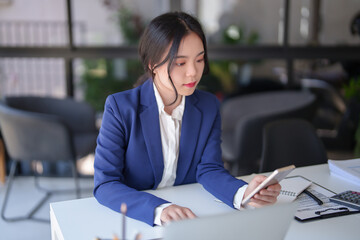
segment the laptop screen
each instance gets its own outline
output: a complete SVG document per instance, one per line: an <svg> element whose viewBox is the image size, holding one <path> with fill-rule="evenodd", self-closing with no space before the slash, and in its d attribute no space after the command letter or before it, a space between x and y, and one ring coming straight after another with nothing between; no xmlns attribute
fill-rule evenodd
<svg viewBox="0 0 360 240"><path fill-rule="evenodd" d="M210 239L225 239L229 240L234 239L245 239L249 240L254 239L284 239L288 228L294 216L295 208L296 208L294 204L276 204L274 205L252 210L236 211L225 214L180 221L172 223L165 227L164 232L164 240L181 240L185 239L189 240Z"/></svg>

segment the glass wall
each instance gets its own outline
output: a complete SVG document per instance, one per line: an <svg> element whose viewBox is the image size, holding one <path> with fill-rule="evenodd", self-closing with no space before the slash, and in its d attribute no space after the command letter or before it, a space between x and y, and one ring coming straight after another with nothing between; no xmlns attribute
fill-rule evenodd
<svg viewBox="0 0 360 240"><path fill-rule="evenodd" d="M144 72L141 64L139 60L123 59L108 59L100 58L98 59L75 59L74 64L75 95L74 97L79 100L85 100L88 102L99 112L103 111L104 104L107 96L111 94L133 88L134 85L137 80Z"/></svg>
<svg viewBox="0 0 360 240"><path fill-rule="evenodd" d="M199 0L199 18L201 21L207 34L210 43L224 43L231 41L227 38L223 39L227 29L236 41L241 44L278 44L279 27L279 23L281 23L280 10L283 4L283 0L270 0L272 1L262 0L255 1L249 0L241 0L237 1L233 0L212 0L214 1Z"/></svg>
<svg viewBox="0 0 360 240"><path fill-rule="evenodd" d="M360 36L356 35L351 32L351 24L356 16L360 17L360 1L356 0L307 0L295 1L291 1L290 24L290 44L295 45L325 45L329 46L334 45L358 45L360 42ZM318 34L314 33L315 26L319 29ZM318 1L318 7L316 4Z"/></svg>
<svg viewBox="0 0 360 240"><path fill-rule="evenodd" d="M66 1L50 0L34 0L30 1L24 0L18 0L14 1L11 1L7 4L0 5L0 46L34 46L38 47L49 46L63 46L68 44L67 37L66 7L65 6ZM81 31L81 23L74 22L74 31Z"/></svg>
<svg viewBox="0 0 360 240"><path fill-rule="evenodd" d="M78 0L72 1L73 13L73 21L84 24L84 32L75 32L74 35L75 39L74 43L79 46L108 46L132 44L136 44L143 30L146 23L156 16L169 11L170 7L169 0L149 0L145 1L139 0L125 0L121 1L115 0L102 1L94 0Z"/></svg>
<svg viewBox="0 0 360 240"><path fill-rule="evenodd" d="M182 0L178 6L184 10L198 17L202 24L206 33L209 45L251 46L281 46L283 40L284 0L210 0ZM126 45L136 45L143 28L153 17L173 9L174 1L168 0L72 0L73 32L75 47L114 47ZM0 6L0 47L67 47L68 41L67 16L66 0L32 0L31 7L26 0L17 0ZM316 10L314 3L319 2L318 8L320 29L316 39L320 46L334 46L338 44L359 45L360 35L351 35L350 24L355 15L360 11L360 2L356 0L300 0L290 0L289 47L314 45L313 40L314 17ZM0 58L0 94L45 94L60 97L66 96L66 67L65 58L52 59L30 58ZM269 58L265 56L257 61L219 61L210 58L213 70L210 75L203 78L210 84L201 87L225 96L233 94L230 90L239 91L226 80L217 81L227 74L235 86L241 86L255 78L275 78L283 84L287 82L286 60L263 60ZM105 60L103 56L95 56L96 59L77 59L73 61L74 96L79 100L86 99L90 92L85 86L91 81L98 82L100 88L107 78L114 79L114 85L123 85L124 90L132 84L143 72L137 61L122 58ZM325 71L324 62L312 61L317 64L300 64L308 61L294 59L295 81L314 72ZM333 60L327 60L328 66L332 65ZM264 70L264 66L273 65ZM104 95L109 92L105 88Z"/></svg>
<svg viewBox="0 0 360 240"><path fill-rule="evenodd" d="M13 95L27 95L50 96L62 98L67 96L66 95L65 74L64 59L46 58L0 58L0 96Z"/></svg>

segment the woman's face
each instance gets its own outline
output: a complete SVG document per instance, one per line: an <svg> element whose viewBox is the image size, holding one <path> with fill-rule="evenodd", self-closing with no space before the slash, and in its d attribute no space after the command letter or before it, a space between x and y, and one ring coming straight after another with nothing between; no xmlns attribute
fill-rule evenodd
<svg viewBox="0 0 360 240"><path fill-rule="evenodd" d="M171 67L170 75L172 79L177 91L179 95L183 96L187 96L191 95L194 91L200 80L202 76L204 68L204 47L202 42L198 35L192 32L183 38L179 46L177 56L174 60L173 64ZM175 93L168 76L168 64L166 63L159 67L154 70L155 74L155 79L158 90L162 94L170 93L175 97ZM166 53L164 57L168 54Z"/></svg>

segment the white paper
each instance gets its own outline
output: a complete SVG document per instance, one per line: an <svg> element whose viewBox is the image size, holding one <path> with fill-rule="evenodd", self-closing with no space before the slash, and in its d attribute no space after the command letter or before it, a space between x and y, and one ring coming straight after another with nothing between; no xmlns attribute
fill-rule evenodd
<svg viewBox="0 0 360 240"><path fill-rule="evenodd" d="M359 159L343 160L328 160L328 163L331 174L335 175L353 183L359 186L360 186L360 157Z"/></svg>

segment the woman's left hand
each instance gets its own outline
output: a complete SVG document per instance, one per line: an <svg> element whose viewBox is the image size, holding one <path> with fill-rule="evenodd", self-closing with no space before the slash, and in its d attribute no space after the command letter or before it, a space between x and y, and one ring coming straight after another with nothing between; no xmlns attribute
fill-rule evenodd
<svg viewBox="0 0 360 240"><path fill-rule="evenodd" d="M266 188L261 190L251 198L250 202L246 205L249 205L258 208L263 206L270 205L275 203L279 194L280 194L281 186L281 185L277 183L272 185L271 185ZM268 177L261 175L257 175L252 179L244 193L244 198L249 194Z"/></svg>

